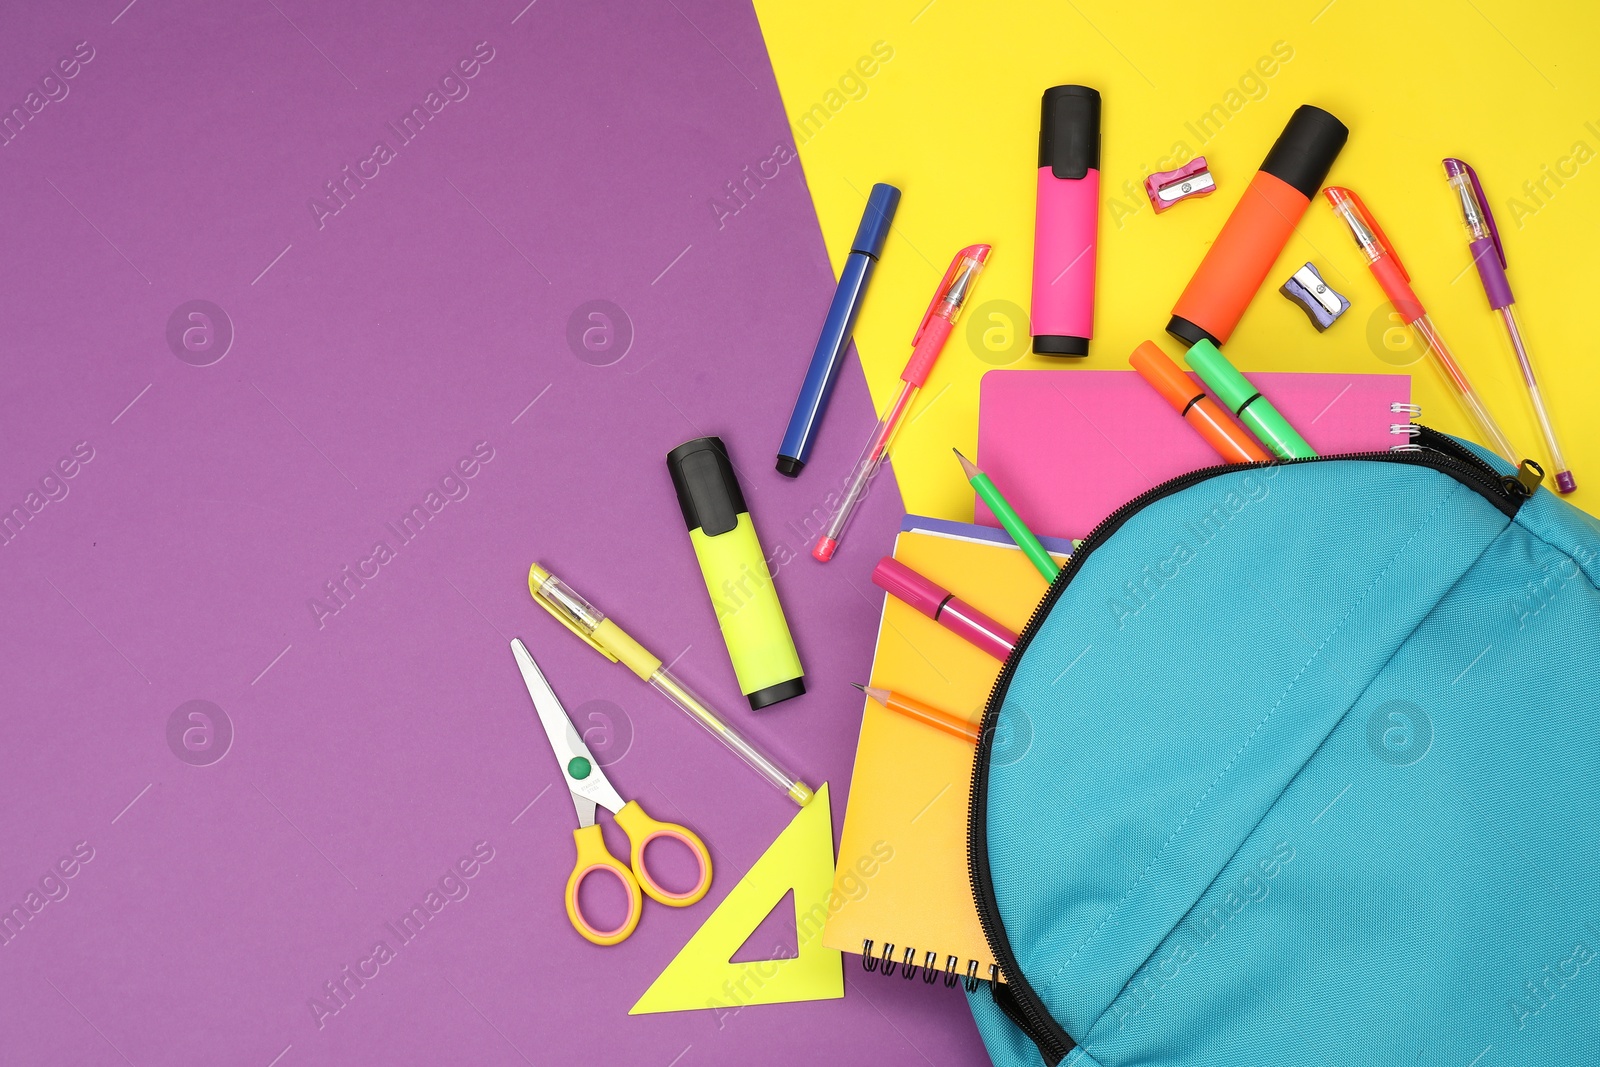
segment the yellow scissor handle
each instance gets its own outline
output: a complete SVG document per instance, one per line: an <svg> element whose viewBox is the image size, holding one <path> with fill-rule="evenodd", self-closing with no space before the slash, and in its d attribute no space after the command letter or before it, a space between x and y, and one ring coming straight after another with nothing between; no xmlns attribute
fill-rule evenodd
<svg viewBox="0 0 1600 1067"><path fill-rule="evenodd" d="M628 801L614 819L630 838L630 861L633 875L641 889L654 900L670 906L681 907L691 905L703 898L709 888L712 877L711 857L703 841L694 833L681 825L659 821L647 815L636 801ZM662 886L650 875L645 863L645 848L652 841L660 838L673 839L685 845L695 857L699 867L696 883L685 892L675 893Z"/></svg>
<svg viewBox="0 0 1600 1067"><path fill-rule="evenodd" d="M642 898L639 884L630 869L619 861L607 850L598 823L575 829L576 861L565 888L565 904L569 919L575 930L588 941L601 946L615 945L629 937L636 927L642 912ZM628 899L627 914L620 925L609 931L590 924L582 913L578 895L580 885L585 877L598 872L608 872L622 883Z"/></svg>

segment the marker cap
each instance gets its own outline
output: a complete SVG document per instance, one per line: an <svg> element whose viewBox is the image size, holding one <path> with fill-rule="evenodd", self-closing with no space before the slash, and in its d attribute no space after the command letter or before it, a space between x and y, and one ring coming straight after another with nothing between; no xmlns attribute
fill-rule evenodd
<svg viewBox="0 0 1600 1067"><path fill-rule="evenodd" d="M1139 344L1130 357L1130 365L1138 372L1180 413L1185 413L1198 397L1204 395L1204 390L1186 374L1153 341L1145 340Z"/></svg>
<svg viewBox="0 0 1600 1067"><path fill-rule="evenodd" d="M1222 354L1217 347L1207 340L1200 340L1186 352L1185 359L1189 366L1197 372L1223 405L1231 412L1236 412L1258 392L1251 384Z"/></svg>
<svg viewBox="0 0 1600 1067"><path fill-rule="evenodd" d="M887 592L929 618L937 618L941 607L950 597L949 593L896 559L886 556L879 561L872 574L872 581Z"/></svg>
<svg viewBox="0 0 1600 1067"><path fill-rule="evenodd" d="M748 510L725 446L719 437L712 436L692 440L673 449L667 456L667 465L687 527L691 530L701 529L708 536L717 536L735 529L739 514Z"/></svg>
<svg viewBox="0 0 1600 1067"><path fill-rule="evenodd" d="M1101 134L1101 95L1097 90L1083 85L1068 84L1048 88L1042 96L1038 167L1050 167L1054 177L1060 179L1082 179L1090 169L1098 170L1100 166Z"/></svg>
<svg viewBox="0 0 1600 1067"><path fill-rule="evenodd" d="M1189 349L1185 358L1225 407L1241 420L1274 455L1281 459L1307 458L1317 456L1316 452L1270 402L1208 341L1201 341Z"/></svg>
<svg viewBox="0 0 1600 1067"><path fill-rule="evenodd" d="M866 254L876 259L880 257L902 194L898 188L885 183L876 183L868 197L868 203L851 246L851 252Z"/></svg>
<svg viewBox="0 0 1600 1067"><path fill-rule="evenodd" d="M1316 195L1348 138L1349 129L1331 113L1312 105L1301 105L1296 110L1262 163L1260 170L1279 179L1302 193L1308 200Z"/></svg>

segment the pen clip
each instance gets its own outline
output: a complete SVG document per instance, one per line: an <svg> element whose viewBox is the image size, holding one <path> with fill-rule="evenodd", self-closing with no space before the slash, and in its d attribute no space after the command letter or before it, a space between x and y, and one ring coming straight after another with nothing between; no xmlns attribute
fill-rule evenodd
<svg viewBox="0 0 1600 1067"><path fill-rule="evenodd" d="M1330 192L1336 191L1344 196L1358 213L1364 223L1370 230L1385 255L1390 256L1405 282L1410 282L1409 273L1391 243L1358 194L1345 187L1330 187Z"/></svg>
<svg viewBox="0 0 1600 1067"><path fill-rule="evenodd" d="M1459 166L1469 179L1478 208L1484 219L1502 269L1506 269L1508 264L1501 239L1485 193L1474 168L1463 160L1452 157L1445 161L1447 169L1453 163Z"/></svg>
<svg viewBox="0 0 1600 1067"><path fill-rule="evenodd" d="M979 244L966 247L959 251L954 257L942 278L913 338L913 347L919 343L937 308L947 300L955 284L965 260L973 260L971 271L975 273L982 268L991 246ZM966 294L962 293L963 301Z"/></svg>
<svg viewBox="0 0 1600 1067"><path fill-rule="evenodd" d="M618 658L588 632L574 622L569 615L542 595L533 580L533 572L530 572L530 592L534 600L568 629L585 642L612 662L618 662Z"/></svg>

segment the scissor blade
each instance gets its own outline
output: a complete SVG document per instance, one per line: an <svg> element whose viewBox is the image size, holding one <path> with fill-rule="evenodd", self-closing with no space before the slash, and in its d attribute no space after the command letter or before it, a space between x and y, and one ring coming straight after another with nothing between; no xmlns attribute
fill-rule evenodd
<svg viewBox="0 0 1600 1067"><path fill-rule="evenodd" d="M574 727L564 708L523 643L518 639L512 639L511 647L526 686L573 800L580 826L593 824L595 804L602 805L615 814L624 804Z"/></svg>

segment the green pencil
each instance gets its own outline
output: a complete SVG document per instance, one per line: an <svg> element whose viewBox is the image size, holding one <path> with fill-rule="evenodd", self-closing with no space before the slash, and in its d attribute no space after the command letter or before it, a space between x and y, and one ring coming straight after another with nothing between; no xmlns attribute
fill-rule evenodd
<svg viewBox="0 0 1600 1067"><path fill-rule="evenodd" d="M972 487L994 514L1008 534L1048 582L1054 581L1060 569L1054 559L1030 530L994 484L990 477L957 450L953 448Z"/></svg>

